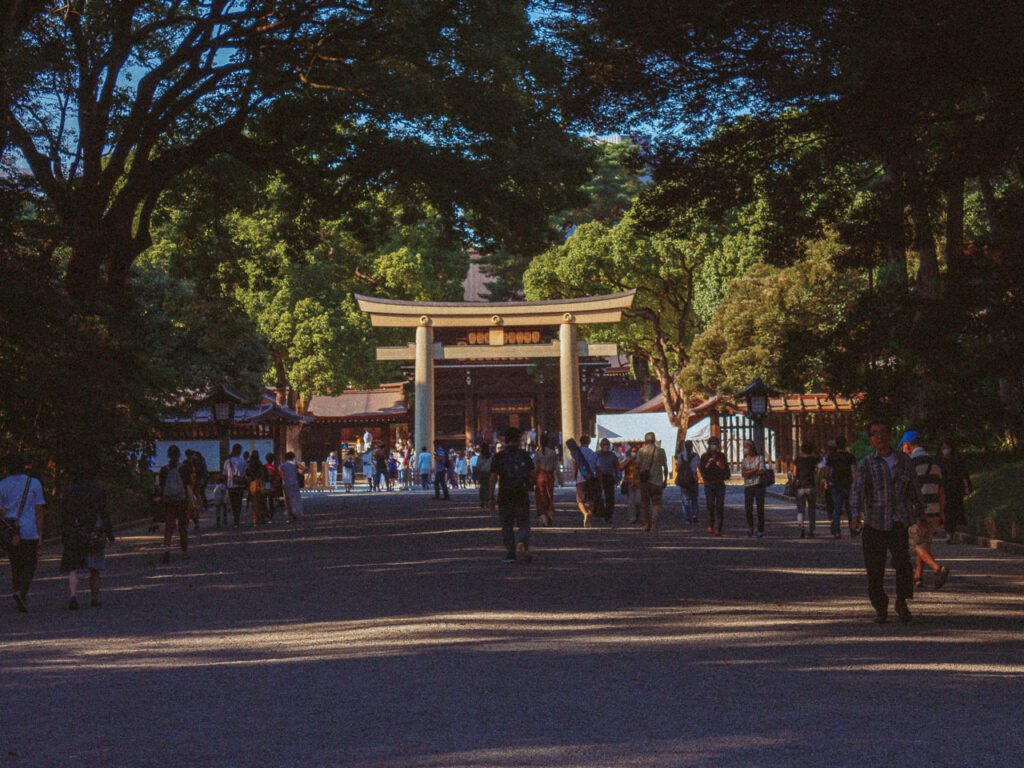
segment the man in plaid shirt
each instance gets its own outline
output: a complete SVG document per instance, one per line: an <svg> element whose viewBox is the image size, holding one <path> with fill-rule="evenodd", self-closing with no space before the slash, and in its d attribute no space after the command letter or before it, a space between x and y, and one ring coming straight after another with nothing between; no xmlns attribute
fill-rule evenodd
<svg viewBox="0 0 1024 768"><path fill-rule="evenodd" d="M869 440L875 451L859 462L850 497L851 510L854 516L852 526L855 530L863 528L863 550L868 582L869 598L876 612L875 623L885 623L888 615L888 596L884 588L886 554L890 554L896 575L896 610L901 621L908 622L912 619L906 600L913 598L913 580L909 554L908 528L924 518L925 506L915 475L913 464L907 456L893 449L891 427L884 421L874 421L869 426Z"/></svg>

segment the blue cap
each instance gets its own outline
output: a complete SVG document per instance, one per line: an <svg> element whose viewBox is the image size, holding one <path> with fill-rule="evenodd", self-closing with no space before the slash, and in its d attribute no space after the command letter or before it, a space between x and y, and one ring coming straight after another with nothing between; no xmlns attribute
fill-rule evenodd
<svg viewBox="0 0 1024 768"><path fill-rule="evenodd" d="M918 431L908 430L902 436L899 442L900 446L910 443L911 444L920 444L921 436Z"/></svg>

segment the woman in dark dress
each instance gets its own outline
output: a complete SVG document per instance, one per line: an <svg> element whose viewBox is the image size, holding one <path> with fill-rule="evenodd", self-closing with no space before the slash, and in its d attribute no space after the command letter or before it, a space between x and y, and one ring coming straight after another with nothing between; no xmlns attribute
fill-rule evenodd
<svg viewBox="0 0 1024 768"><path fill-rule="evenodd" d="M947 534L947 540L951 543L955 543L954 535L958 525L965 525L966 521L964 505L965 496L973 492L973 485L965 463L960 456L954 444L949 441L944 441L940 448L940 461L942 469L945 500L945 508L944 512L945 522L944 526Z"/></svg>
<svg viewBox="0 0 1024 768"><path fill-rule="evenodd" d="M77 592L79 575L88 575L91 594L90 606L100 607L100 578L105 566L105 544L115 540L107 508L105 491L95 480L95 471L92 463L82 458L72 467L70 483L65 490L61 508L61 517L63 552L60 567L60 572L68 575L69 593L69 610L78 610Z"/></svg>

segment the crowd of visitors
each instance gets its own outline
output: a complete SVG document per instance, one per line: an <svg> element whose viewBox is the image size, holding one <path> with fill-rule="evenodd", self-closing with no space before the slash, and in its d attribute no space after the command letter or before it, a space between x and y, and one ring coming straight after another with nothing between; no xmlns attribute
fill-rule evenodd
<svg viewBox="0 0 1024 768"><path fill-rule="evenodd" d="M554 487L564 484L575 485L575 504L587 529L597 520L616 523L617 496L621 495L625 521L656 534L663 510L663 494L672 477L680 490L682 523L692 525L701 523L699 489L702 484L708 535L723 536L726 489L734 468L739 469L748 536L765 537L765 492L775 481L774 471L751 440L744 441L741 461L731 466L718 438L710 438L702 455L686 440L671 461L650 432L641 444L613 445L604 437L594 452L589 435L580 436L568 472L549 434L540 434L537 444L523 444L521 431L510 427L497 447L482 441L470 451L449 450L439 443L414 450L411 441L391 448L367 439L362 459L352 449L330 455L326 463L328 484L353 490L360 470L369 490L433 489L435 500L451 499L451 489L477 488L481 509L497 509L507 562L530 562L530 494L534 493L537 524L551 527L555 518ZM784 491L794 499L798 538L815 538L819 501L825 503L832 538L842 539L842 517L846 517L850 537L861 536L870 598L878 622L888 621L889 599L883 588L888 558L896 573L896 613L903 622L911 619L908 602L923 585L926 569L932 572L932 587L942 589L951 573L935 556L932 546L941 527L951 543L958 526L964 524L964 499L973 489L969 473L951 441L942 442L938 457L930 455L919 432L906 431L895 447L890 425L878 420L869 425L868 440L874 450L858 461L838 435L820 456L811 444L802 444ZM212 490L215 526L240 526L244 516L255 526L271 525L279 511L289 523L303 516L304 471L291 451L280 462L234 445ZM60 507L61 573L68 575L69 610L78 610L78 580L88 577L91 606L99 606L106 545L116 539L94 463L81 456L72 463ZM18 611L26 611L46 509L43 488L26 457L12 456L0 485L0 544L10 560L13 598ZM170 563L176 533L181 559L188 559L190 531L198 531L208 503L209 471L201 453L171 445L155 479L154 495L163 529L162 563Z"/></svg>

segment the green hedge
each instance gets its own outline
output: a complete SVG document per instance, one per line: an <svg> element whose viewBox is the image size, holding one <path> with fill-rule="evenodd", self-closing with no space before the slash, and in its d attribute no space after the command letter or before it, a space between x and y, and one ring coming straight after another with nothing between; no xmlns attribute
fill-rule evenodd
<svg viewBox="0 0 1024 768"><path fill-rule="evenodd" d="M1008 460L1004 458L972 458L968 461L975 491L965 502L968 531L976 535L1024 544L1024 459Z"/></svg>

